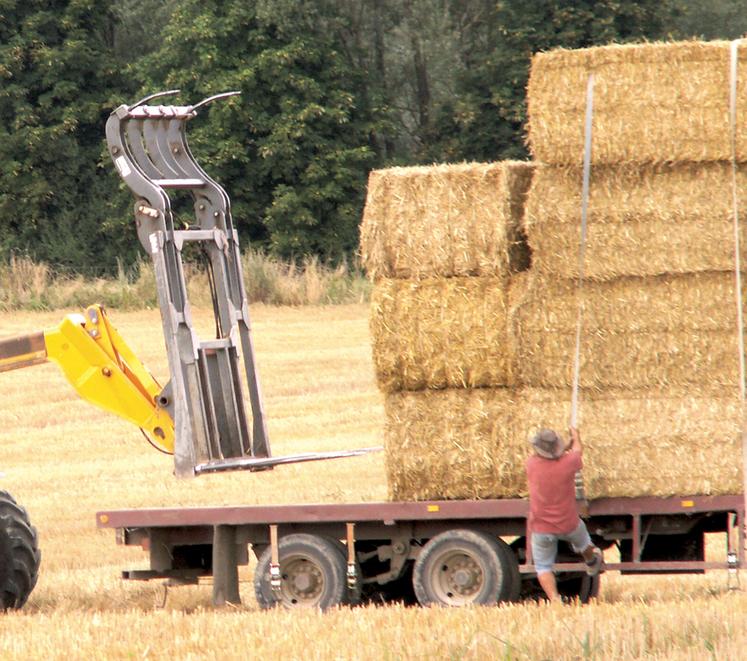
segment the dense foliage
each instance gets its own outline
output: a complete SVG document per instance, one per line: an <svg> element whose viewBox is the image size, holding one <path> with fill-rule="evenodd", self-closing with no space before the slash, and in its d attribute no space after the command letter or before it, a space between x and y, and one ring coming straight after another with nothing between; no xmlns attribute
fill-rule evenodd
<svg viewBox="0 0 747 661"><path fill-rule="evenodd" d="M198 158L229 189L243 240L287 258L313 254L335 262L354 251L368 170L385 165L524 157L524 93L531 53L556 46L577 47L619 41L684 37L733 38L747 31L747 18L737 0L523 0L217 0L0 0L0 258L19 252L58 266L96 273L111 272L135 259L138 249L131 223L131 198L119 181L104 149L103 128L109 110L154 90L180 86L183 101L193 101L218 91L241 89L242 96L212 107L193 122L189 138Z"/></svg>

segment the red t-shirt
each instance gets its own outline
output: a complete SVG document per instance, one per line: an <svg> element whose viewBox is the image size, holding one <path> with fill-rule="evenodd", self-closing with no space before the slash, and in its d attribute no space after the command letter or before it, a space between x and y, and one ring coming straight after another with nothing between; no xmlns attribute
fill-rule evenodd
<svg viewBox="0 0 747 661"><path fill-rule="evenodd" d="M533 532L559 534L571 533L577 526L579 521L575 496L575 473L583 468L581 454L578 450L565 453L558 459L548 459L535 455L530 456L526 463L529 491L531 528Z"/></svg>

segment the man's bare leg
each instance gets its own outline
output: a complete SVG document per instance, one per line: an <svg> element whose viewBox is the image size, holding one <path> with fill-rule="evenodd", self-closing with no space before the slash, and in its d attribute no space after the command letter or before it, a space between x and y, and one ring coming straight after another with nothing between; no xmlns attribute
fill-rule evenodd
<svg viewBox="0 0 747 661"><path fill-rule="evenodd" d="M592 561L594 558L595 548L596 548L594 544L590 544L587 548L582 551L582 555L584 559L588 562Z"/></svg>
<svg viewBox="0 0 747 661"><path fill-rule="evenodd" d="M548 571L538 575L538 580L549 600L552 602L561 600L558 592L556 580L553 571Z"/></svg>

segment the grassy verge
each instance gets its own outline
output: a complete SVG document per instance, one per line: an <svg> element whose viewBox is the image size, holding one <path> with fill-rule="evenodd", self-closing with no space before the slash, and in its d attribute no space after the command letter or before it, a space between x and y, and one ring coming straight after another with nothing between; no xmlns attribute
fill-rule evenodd
<svg viewBox="0 0 747 661"><path fill-rule="evenodd" d="M49 310L61 308L82 307L97 302L111 308L127 310L145 309L157 306L155 279L151 264L142 260L128 271L120 265L117 276L112 278L86 278L80 275L57 274L48 265L23 257L12 256L8 261L0 263L0 310ZM370 286L360 271L345 264L335 267L324 265L316 258L306 258L300 263L282 261L255 251L243 253L242 260L246 292L250 304L259 302L274 305L314 305L364 302L368 300ZM204 269L192 264L185 264L190 302L198 306L210 304L208 279Z"/></svg>

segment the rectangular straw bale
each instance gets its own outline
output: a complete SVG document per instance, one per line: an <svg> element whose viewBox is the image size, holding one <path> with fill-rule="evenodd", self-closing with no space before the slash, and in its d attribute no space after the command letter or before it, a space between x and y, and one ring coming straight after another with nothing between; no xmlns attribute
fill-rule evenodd
<svg viewBox="0 0 747 661"><path fill-rule="evenodd" d="M686 384L731 387L738 382L738 354L734 276L729 273L702 273L683 276L663 276L656 278L628 278L599 283L586 283L583 289L584 309L582 332L580 380L583 387L596 389L611 388L645 389L649 387ZM560 387L571 384L578 307L576 283L572 281L549 281L535 276L522 279L511 287L509 321L513 377L518 385Z"/></svg>
<svg viewBox="0 0 747 661"><path fill-rule="evenodd" d="M361 228L361 252L363 264L371 279L467 276L502 276L512 268L512 262L523 263L526 259L526 243L518 233L526 192L532 175L532 163L506 161L498 163L473 163L395 168L371 172Z"/></svg>
<svg viewBox="0 0 747 661"><path fill-rule="evenodd" d="M510 389L494 389L480 388L396 393L387 395L385 404L386 416L385 434L386 468L390 497L394 500L465 499L518 496L525 493L524 461L525 453L524 440L518 441L512 434L511 418L515 409L515 396Z"/></svg>
<svg viewBox="0 0 747 661"><path fill-rule="evenodd" d="M580 383L582 387L593 389L619 388L642 389L659 386L690 385L696 388L702 385L727 387L739 382L737 338L735 331L691 331L673 330L646 333L584 332L581 346ZM572 361L575 345L575 332L562 333L523 332L518 342L515 379L520 385L561 387L572 384Z"/></svg>
<svg viewBox="0 0 747 661"><path fill-rule="evenodd" d="M372 295L370 324L375 368L379 386L386 392L431 388L501 386L509 384L509 358L506 335L507 325L506 307L507 283L504 278L449 278L445 279L413 280L384 279L376 283Z"/></svg>
<svg viewBox="0 0 747 661"><path fill-rule="evenodd" d="M528 107L528 139L533 157L539 161L556 164L581 164L584 150L584 123L587 80L590 73L595 76L592 157L594 163L652 162L728 160L730 156L730 136L728 120L729 88L729 41L702 42L689 41L606 46L575 50L560 49L535 55L532 59L527 95ZM747 61L747 46L739 49L738 104L741 112L747 93L747 77L744 72ZM739 160L747 160L747 127L744 122L737 122L737 154Z"/></svg>
<svg viewBox="0 0 747 661"><path fill-rule="evenodd" d="M589 332L643 333L681 330L734 332L736 328L737 314L735 294L735 273L726 271L654 276L644 278L632 276L601 282L585 282L582 289L584 303L583 328ZM514 280L511 285L510 304L510 319L516 332L533 332L566 333L575 331L578 314L579 296L577 280L548 279L529 272L524 278Z"/></svg>
<svg viewBox="0 0 747 661"><path fill-rule="evenodd" d="M599 167L592 170L585 263L585 277L602 280L628 275L650 275L734 269L731 175L730 165L723 163L693 164L683 163L641 167ZM581 168L542 167L537 169L527 199L524 227L532 253L532 267L536 271L563 278L578 277L582 175ZM742 213L747 212L747 168L741 167L738 177L739 203Z"/></svg>
<svg viewBox="0 0 747 661"><path fill-rule="evenodd" d="M700 394L689 389L672 389L634 393L616 390L603 393L581 393L580 422L584 452L584 478L588 498L687 495L714 495L740 493L742 489L741 444L739 440L741 417L739 397L734 386L717 394ZM518 432L526 437L537 428L549 427L565 433L570 411L570 390L521 389L515 416Z"/></svg>

